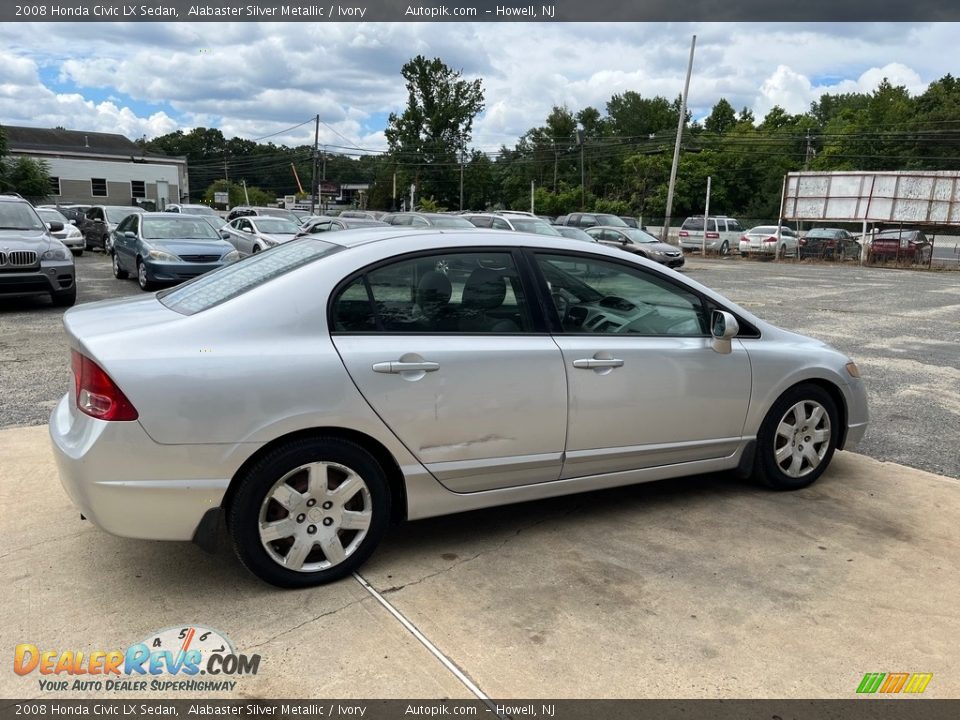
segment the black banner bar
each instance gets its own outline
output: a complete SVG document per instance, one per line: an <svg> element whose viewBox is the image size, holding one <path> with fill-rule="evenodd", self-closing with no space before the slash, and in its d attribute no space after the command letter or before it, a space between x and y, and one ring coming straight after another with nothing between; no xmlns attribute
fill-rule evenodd
<svg viewBox="0 0 960 720"><path fill-rule="evenodd" d="M413 720L441 718L501 718L551 720L754 720L954 720L960 716L960 700L928 700L898 696L880 699L824 700L492 700L487 702L476 700L174 700L140 699L70 700L66 699L0 700L0 720L31 718L39 720L61 720L73 717L118 718L126 720L149 717L204 718L220 717L304 720Z"/></svg>
<svg viewBox="0 0 960 720"><path fill-rule="evenodd" d="M115 2L111 0L26 0L22 2L6 0L0 5L0 21L80 22L219 22L224 21L325 22L389 21L394 22L440 21L461 22L546 22L701 21L859 22L876 21L960 21L960 4L954 0L808 0L801 2L779 2L775 0L629 0L549 0L545 2L526 2L522 0L483 0L463 1L431 0L359 0L355 3L305 0L207 0L158 0Z"/></svg>

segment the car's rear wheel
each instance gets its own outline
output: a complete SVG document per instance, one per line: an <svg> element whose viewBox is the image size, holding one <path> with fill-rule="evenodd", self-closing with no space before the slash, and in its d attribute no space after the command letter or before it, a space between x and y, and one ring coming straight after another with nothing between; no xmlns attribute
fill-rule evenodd
<svg viewBox="0 0 960 720"><path fill-rule="evenodd" d="M722 256L728 256L730 251L728 242L724 241L720 246L719 253Z"/></svg>
<svg viewBox="0 0 960 720"><path fill-rule="evenodd" d="M386 475L376 458L360 445L340 438L320 437L292 441L275 449L256 462L243 476L228 510L227 520L235 551L243 564L260 579L281 587L307 587L337 580L353 572L371 555L388 527L391 501Z"/></svg>
<svg viewBox="0 0 960 720"><path fill-rule="evenodd" d="M147 274L146 267L142 260L138 259L137 262L137 278L140 288L144 291L150 291L154 289L154 283L150 281Z"/></svg>
<svg viewBox="0 0 960 720"><path fill-rule="evenodd" d="M836 406L830 395L821 387L811 384L801 384L790 389L774 403L763 422L757 437L757 452L754 468L754 477L776 490L791 490L805 487L813 483L825 470L833 456L839 435L839 422Z"/></svg>
<svg viewBox="0 0 960 720"><path fill-rule="evenodd" d="M118 255L115 251L112 255L112 263L113 273L116 279L126 279L128 276L128 272L122 269L119 262Z"/></svg>

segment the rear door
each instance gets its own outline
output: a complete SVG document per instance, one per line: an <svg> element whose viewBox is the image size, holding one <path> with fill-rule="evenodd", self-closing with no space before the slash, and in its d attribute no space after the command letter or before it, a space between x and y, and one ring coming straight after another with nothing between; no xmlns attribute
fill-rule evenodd
<svg viewBox="0 0 960 720"><path fill-rule="evenodd" d="M508 251L465 252L458 250L439 250L386 263L346 282L331 302L331 337L354 383L371 406L409 450L445 487L457 492L469 492L556 480L560 473L566 428L566 380L561 352L548 333L536 330L535 310L517 271L516 256ZM449 274L438 271L437 267L449 268Z"/></svg>

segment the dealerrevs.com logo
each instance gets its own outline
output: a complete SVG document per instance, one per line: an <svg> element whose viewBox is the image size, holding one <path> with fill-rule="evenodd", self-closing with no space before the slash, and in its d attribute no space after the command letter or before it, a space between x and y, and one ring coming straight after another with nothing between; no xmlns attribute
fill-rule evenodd
<svg viewBox="0 0 960 720"><path fill-rule="evenodd" d="M247 655L237 653L229 639L217 630L197 625L186 625L164 629L124 649L83 651L42 649L30 643L17 644L14 654L14 672L21 676L39 675L39 689L43 691L95 691L102 692L185 691L210 692L234 690L239 681L232 678L257 674L261 658L259 654Z"/></svg>

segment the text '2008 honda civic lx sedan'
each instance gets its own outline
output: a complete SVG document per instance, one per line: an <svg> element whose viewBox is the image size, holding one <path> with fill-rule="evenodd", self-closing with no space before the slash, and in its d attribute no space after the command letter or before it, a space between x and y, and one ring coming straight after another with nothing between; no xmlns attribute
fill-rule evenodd
<svg viewBox="0 0 960 720"><path fill-rule="evenodd" d="M257 576L278 586L297 587L329 582L352 572L371 555L391 520L412 519L697 473L737 470L777 489L802 489L822 475L836 449L855 446L868 424L865 390L852 360L818 341L773 327L686 276L618 250L557 237L480 230L369 228L288 242L155 295L101 302L72 309L64 315L76 384L51 414L50 432L63 485L83 514L106 531L125 537L209 542L224 521L240 560Z"/></svg>

